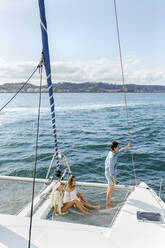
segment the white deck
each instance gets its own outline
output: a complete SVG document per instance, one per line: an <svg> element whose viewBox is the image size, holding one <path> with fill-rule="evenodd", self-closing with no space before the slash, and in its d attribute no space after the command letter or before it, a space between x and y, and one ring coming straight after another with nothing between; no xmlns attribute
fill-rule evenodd
<svg viewBox="0 0 165 248"><path fill-rule="evenodd" d="M32 244L31 248L51 248L58 247L62 248L65 247L80 248L85 246L91 248L96 241L97 247L109 247L107 240L103 234L105 229L97 227L60 222L34 219L33 223L32 238ZM0 248L2 243L5 248L22 248L27 247L27 240L29 228L29 218L25 217L21 217L5 215L0 215Z"/></svg>
<svg viewBox="0 0 165 248"><path fill-rule="evenodd" d="M137 248L156 248L154 247L165 248L165 212L163 208L165 209L165 205L163 201L158 201L158 198L152 190L147 189L147 184L141 183L130 195L118 215L111 228L99 227L80 224L75 224L56 221L33 219L32 236L32 244L31 248L51 248L58 247L62 248L71 247L73 248L84 247L120 248ZM29 228L29 218L7 215L0 215L0 248L22 248L27 247L27 243ZM163 224L139 222L136 217L136 211L144 211L159 212L162 216L163 220Z"/></svg>
<svg viewBox="0 0 165 248"><path fill-rule="evenodd" d="M140 187L136 187L134 192L131 193L127 200L127 201L121 210L109 234L110 239L119 247L123 248L127 247L128 248L153 248L157 247L160 248L165 248L165 204L157 196L151 189L146 189L147 185L144 183L140 183ZM138 211L157 212L161 214L163 219L163 224L139 222L136 217L136 212Z"/></svg>

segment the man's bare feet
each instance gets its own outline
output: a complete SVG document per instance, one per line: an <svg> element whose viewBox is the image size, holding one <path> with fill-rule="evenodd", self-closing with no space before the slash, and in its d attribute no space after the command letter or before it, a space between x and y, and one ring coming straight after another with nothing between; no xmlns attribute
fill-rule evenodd
<svg viewBox="0 0 165 248"><path fill-rule="evenodd" d="M115 207L111 205L106 205L106 209L110 209Z"/></svg>

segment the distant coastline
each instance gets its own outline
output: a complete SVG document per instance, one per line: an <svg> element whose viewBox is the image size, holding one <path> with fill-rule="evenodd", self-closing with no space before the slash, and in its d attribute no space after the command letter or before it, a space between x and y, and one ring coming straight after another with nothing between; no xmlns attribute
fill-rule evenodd
<svg viewBox="0 0 165 248"><path fill-rule="evenodd" d="M123 87L122 85L105 83L101 82L96 83L92 82L77 83L64 82L60 83L53 84L53 88L54 92L59 93L118 93L123 92ZM125 87L126 92L133 93L165 93L165 86L157 85L144 85L130 84L126 84ZM18 91L23 85L25 83L5 83L7 84L0 85L0 93L14 93ZM21 93L38 93L40 88L40 87L29 83L25 85L25 86L21 91ZM45 84L42 88L42 92L47 92L47 87Z"/></svg>

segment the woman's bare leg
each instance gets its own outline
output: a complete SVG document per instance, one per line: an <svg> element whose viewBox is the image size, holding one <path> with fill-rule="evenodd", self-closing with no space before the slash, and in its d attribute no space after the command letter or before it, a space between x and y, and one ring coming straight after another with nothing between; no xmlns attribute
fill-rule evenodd
<svg viewBox="0 0 165 248"><path fill-rule="evenodd" d="M89 214L91 212L83 206L79 201L75 199L76 200L69 201L71 202L64 203L63 208L62 206L61 210L63 213L69 210L69 208L70 208L75 204L78 209L83 213L85 214Z"/></svg>
<svg viewBox="0 0 165 248"><path fill-rule="evenodd" d="M79 192L78 191L77 195L82 201L87 202L86 198L83 193Z"/></svg>
<svg viewBox="0 0 165 248"><path fill-rule="evenodd" d="M71 201L64 203L62 208L61 209L62 212L64 213L68 211L70 207L71 208L75 203L73 199L72 201Z"/></svg>
<svg viewBox="0 0 165 248"><path fill-rule="evenodd" d="M91 213L91 211L85 208L80 201L76 200L75 199L75 204L76 206L82 213L87 214Z"/></svg>
<svg viewBox="0 0 165 248"><path fill-rule="evenodd" d="M77 195L80 199L81 197L81 202L83 206L88 207L86 208L98 209L102 206L98 205L93 205L89 203L83 193L79 192Z"/></svg>
<svg viewBox="0 0 165 248"><path fill-rule="evenodd" d="M87 201L83 202L85 201L81 201L82 205L88 208L96 209L100 209L101 206L99 205L93 205L91 204Z"/></svg>

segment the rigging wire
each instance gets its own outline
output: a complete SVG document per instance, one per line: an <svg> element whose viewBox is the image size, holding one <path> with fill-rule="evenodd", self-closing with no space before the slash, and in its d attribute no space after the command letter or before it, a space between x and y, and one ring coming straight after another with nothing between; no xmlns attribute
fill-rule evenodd
<svg viewBox="0 0 165 248"><path fill-rule="evenodd" d="M117 35L118 39L118 43L120 59L121 74L122 78L123 88L124 97L126 113L126 117L128 129L128 131L129 140L132 144L131 139L130 128L129 124L128 111L127 101L126 92L125 81L123 65L122 55L121 48L120 38L119 25L117 11L116 0L114 0L115 17L116 23ZM131 148L130 146L130 150L132 161L132 163L134 174L136 186L138 184L138 180L137 179L135 166L134 162L133 153Z"/></svg>
<svg viewBox="0 0 165 248"><path fill-rule="evenodd" d="M40 64L38 68L39 68L40 78L40 85L39 102L38 110L37 125L36 139L35 154L35 160L33 173L33 177L32 192L31 210L30 217L29 235L29 237L28 248L32 247L31 246L31 234L32 228L33 212L34 199L35 185L36 172L37 164L38 147L39 133L40 116L41 104L41 96L42 80L43 63L44 62L43 59L43 54L42 57Z"/></svg>
<svg viewBox="0 0 165 248"><path fill-rule="evenodd" d="M36 69L35 69L27 80L20 88L10 99L9 101L0 108L0 112L14 99L17 95L25 86L33 76L40 66L41 64L41 60L40 62L37 66Z"/></svg>

